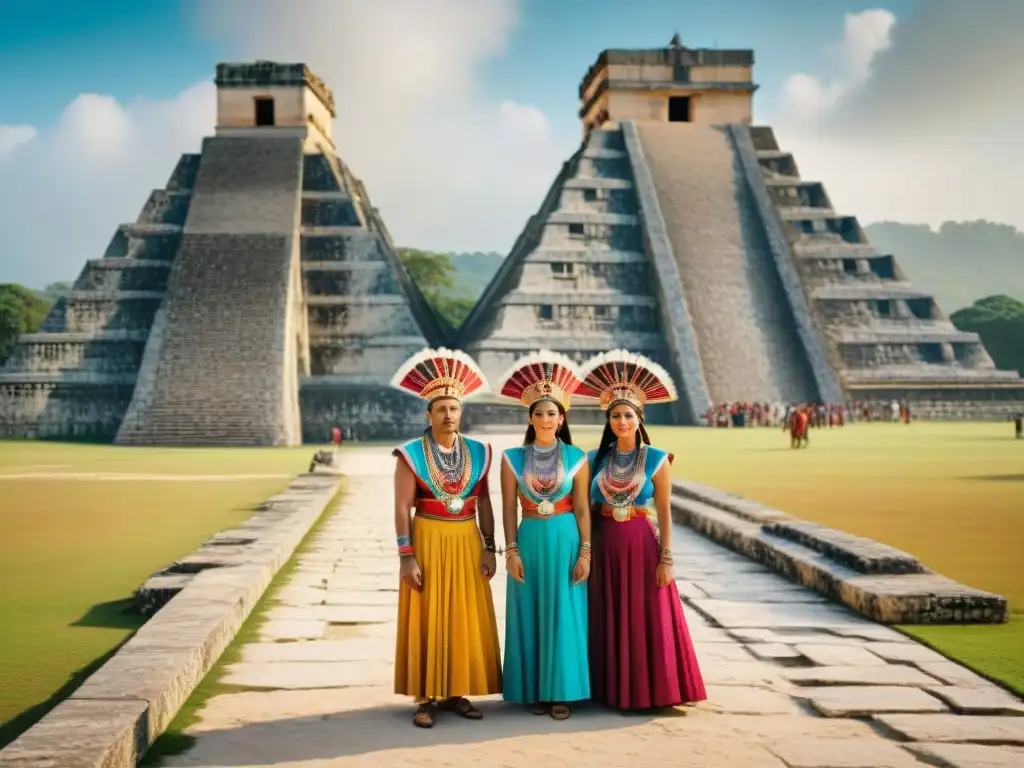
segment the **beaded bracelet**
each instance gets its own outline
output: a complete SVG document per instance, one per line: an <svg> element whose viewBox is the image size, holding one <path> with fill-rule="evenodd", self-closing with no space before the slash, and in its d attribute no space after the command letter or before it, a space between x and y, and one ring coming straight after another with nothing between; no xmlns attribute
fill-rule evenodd
<svg viewBox="0 0 1024 768"><path fill-rule="evenodd" d="M519 556L519 549L517 543L513 542L514 543L507 544L505 548L505 556L507 560L514 556L517 557Z"/></svg>
<svg viewBox="0 0 1024 768"><path fill-rule="evenodd" d="M411 545L407 545L405 546L399 546L398 551L399 557L403 557L410 556L414 555L414 551Z"/></svg>

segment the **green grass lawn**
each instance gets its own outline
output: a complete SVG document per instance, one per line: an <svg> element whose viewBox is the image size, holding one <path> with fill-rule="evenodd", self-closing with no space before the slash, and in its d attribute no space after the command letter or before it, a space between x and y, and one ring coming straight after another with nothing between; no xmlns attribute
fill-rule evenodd
<svg viewBox="0 0 1024 768"><path fill-rule="evenodd" d="M10 741L74 688L142 623L141 618L125 611L130 594L151 574L194 549L212 534L251 517L257 504L283 489L293 476L306 470L313 449L167 449L4 441L0 443L0 703L0 746ZM44 473L121 473L199 475L223 474L278 475L274 477L205 481L156 480L10 479L11 474Z"/></svg>
<svg viewBox="0 0 1024 768"><path fill-rule="evenodd" d="M305 470L313 449L152 449L10 441L0 445L0 717L0 746L44 713L44 708L127 638L141 622L123 611L131 592L152 573L195 548L211 534L247 519L256 505L286 485L287 477L207 481L139 480L2 479L4 475L31 473L281 474L290 476ZM1010 600L1014 616L1008 625L918 628L908 630L947 654L1017 688L1024 689L1024 574L1019 562L1024 523L1024 441L1014 441L1010 424L916 424L908 425L871 424L812 431L810 449L793 452L779 429L651 428L654 443L675 453L674 475L714 485L820 523L891 544L916 555L931 569L970 585L1002 594ZM597 432L580 429L578 443L593 448Z"/></svg>
<svg viewBox="0 0 1024 768"><path fill-rule="evenodd" d="M1010 601L1012 615L1009 624L992 626L905 627L908 632L967 665L1024 691L1024 568L1021 564L1024 535L1024 441L1014 440L1012 423L918 423L909 425L860 424L834 429L812 430L808 450L790 450L788 435L776 428L714 429L651 428L652 442L675 453L674 474L745 496L802 518L892 545L915 555L930 569L966 584L1003 595Z"/></svg>

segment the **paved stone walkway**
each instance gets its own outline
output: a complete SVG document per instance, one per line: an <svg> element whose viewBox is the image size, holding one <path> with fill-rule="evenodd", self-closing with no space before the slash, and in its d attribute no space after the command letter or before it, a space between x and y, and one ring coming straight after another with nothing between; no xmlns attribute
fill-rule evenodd
<svg viewBox="0 0 1024 768"><path fill-rule="evenodd" d="M198 741L189 752L166 760L169 766L372 766L609 767L675 765L739 768L900 768L927 765L981 768L1024 765L1024 716L1024 704L961 667L896 633L847 611L682 527L673 531L677 576L710 696L709 702L665 714L621 716L594 706L580 706L569 721L557 722L494 699L479 701L486 719L475 723L442 713L432 731L413 728L409 700L391 694L398 570L392 522L392 460L385 449L367 449L343 454L350 487L341 507L321 529L278 599L258 640L244 647L241 661L229 668L226 682L252 689L213 698L192 731ZM505 615L505 575L502 569L492 583L499 620ZM496 451L519 440L488 435Z"/></svg>

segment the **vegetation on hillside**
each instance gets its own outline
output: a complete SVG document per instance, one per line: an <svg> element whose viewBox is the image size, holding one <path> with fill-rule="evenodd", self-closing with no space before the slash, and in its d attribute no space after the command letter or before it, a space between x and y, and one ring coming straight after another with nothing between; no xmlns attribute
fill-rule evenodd
<svg viewBox="0 0 1024 768"><path fill-rule="evenodd" d="M443 318L454 327L461 325L475 304L476 296L464 296L457 293L454 279L456 270L450 254L433 252L409 248L398 248L398 252L412 281L417 285L426 299Z"/></svg>
<svg viewBox="0 0 1024 768"><path fill-rule="evenodd" d="M1020 286L1011 293L1024 300L1024 233L1013 226L980 220L968 222L947 221L934 230L930 226L881 221L863 228L873 246L881 252L894 255L898 264L918 289L933 294L941 307L948 313L986 297L1006 291L1008 286Z"/></svg>
<svg viewBox="0 0 1024 768"><path fill-rule="evenodd" d="M1016 370L1024 377L1024 302L1005 295L995 295L981 299L970 306L953 313L949 318L960 330L977 333L998 368L1006 370Z"/></svg>
<svg viewBox="0 0 1024 768"><path fill-rule="evenodd" d="M8 283L0 284L0 366L4 363L14 347L20 334L34 332L38 330L52 306L52 300L20 285Z"/></svg>

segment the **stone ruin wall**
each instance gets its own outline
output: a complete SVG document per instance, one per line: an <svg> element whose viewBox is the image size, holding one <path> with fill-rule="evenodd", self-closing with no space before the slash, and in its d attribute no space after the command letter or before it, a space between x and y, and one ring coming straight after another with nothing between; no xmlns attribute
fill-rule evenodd
<svg viewBox="0 0 1024 768"><path fill-rule="evenodd" d="M601 352L621 346L647 355L673 372L678 368L662 332L658 283L644 245L644 236L633 175L621 131L593 131L578 152L564 165L538 211L528 223L474 311L457 334L458 344L476 359L492 384L519 358L543 347L582 363ZM466 403L466 422L479 425L523 425L523 408L492 397ZM603 414L582 409L574 413L586 423L603 424Z"/></svg>
<svg viewBox="0 0 1024 768"><path fill-rule="evenodd" d="M300 251L309 343L309 373L300 381L300 407L304 443L327 443L332 427L340 426L346 439L395 441L415 437L425 424L423 402L390 387L390 379L400 364L425 346L446 343L416 304L424 302L409 280L362 185L335 155L329 153L306 156L305 166Z"/></svg>
<svg viewBox="0 0 1024 768"><path fill-rule="evenodd" d="M153 191L134 223L119 226L102 258L87 261L68 294L57 301L37 333L23 335L0 373L0 437L13 437L112 441L130 402L147 337L166 288L169 270L177 251L200 156L184 154L173 171L165 189Z"/></svg>
<svg viewBox="0 0 1024 768"><path fill-rule="evenodd" d="M116 438L119 444L150 445L287 445L299 442L298 386L292 320L296 300L290 275L298 252L295 234L299 218L303 142L295 136L267 136L259 137L207 137L182 238L161 312L167 317L159 335L151 335L133 400Z"/></svg>
<svg viewBox="0 0 1024 768"><path fill-rule="evenodd" d="M821 182L803 182L792 155L779 149L771 128L755 127L749 129L762 171L763 184L786 234L787 244L831 364L847 387L846 400L853 401L866 392L888 404L893 397L879 393L894 391L922 406L915 411L923 418L964 418L971 412L988 419L1014 408L1014 382L1021 382L1014 372L998 371L977 335L957 330L930 295L915 290L892 255L878 253L868 241L855 217L836 213ZM977 388L985 383L991 385L991 391Z"/></svg>

